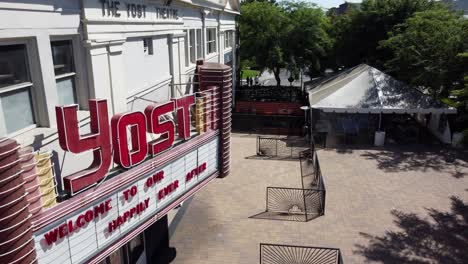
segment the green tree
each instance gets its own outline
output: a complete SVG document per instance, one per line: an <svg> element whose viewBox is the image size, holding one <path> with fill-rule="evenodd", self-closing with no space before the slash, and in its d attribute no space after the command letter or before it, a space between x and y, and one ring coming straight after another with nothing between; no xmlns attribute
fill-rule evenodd
<svg viewBox="0 0 468 264"><path fill-rule="evenodd" d="M458 54L464 52L468 47L468 29L467 25L468 21L459 14L447 9L436 9L416 13L404 23L394 29L389 35L390 36L387 40L381 41L381 47L389 49L392 53L392 58L385 63L385 68L399 79L428 90L435 98L444 98L448 96L451 90L455 88L457 84L462 83L463 70L463 61Z"/></svg>
<svg viewBox="0 0 468 264"><path fill-rule="evenodd" d="M315 5L307 2L282 2L281 6L289 20L291 25L290 29L287 33L287 37L285 45L285 54L289 70L296 75L299 70L305 67L309 68L309 74L317 74L324 70L323 63L326 59L328 53L332 46L332 40L329 35L330 27L329 19L322 10Z"/></svg>
<svg viewBox="0 0 468 264"><path fill-rule="evenodd" d="M266 2L274 4L276 3L276 0L245 0L240 3L242 4L246 4L254 2Z"/></svg>
<svg viewBox="0 0 468 264"><path fill-rule="evenodd" d="M389 51L385 49L377 49L380 41L387 39L388 33L397 25L403 23L416 12L425 10L442 8L443 4L430 0L364 0L361 5L361 10L353 10L343 15L328 14L331 18L333 27L334 34L336 38L334 50L335 52L335 60L345 66L352 66L364 62L379 67L383 66L384 62L390 57Z"/></svg>
<svg viewBox="0 0 468 264"><path fill-rule="evenodd" d="M464 74L463 79L463 83L461 84L459 89L455 89L451 91L451 95L447 102L454 107L455 107L467 114L468 114L468 59L468 51L463 53L458 54L458 57L462 59L463 60ZM468 125L468 118L467 120L466 119Z"/></svg>
<svg viewBox="0 0 468 264"><path fill-rule="evenodd" d="M263 70L268 69L272 71L279 87L281 81L279 76L281 68L285 67L286 63L284 54L285 40L291 27L288 18L284 13L280 7L268 2L254 2L243 4L241 7L242 16L239 17L239 28L241 39L240 43L241 47L241 60L247 60L254 61L259 70Z"/></svg>
<svg viewBox="0 0 468 264"><path fill-rule="evenodd" d="M298 76L299 70L307 67L312 73L317 74L323 70L322 63L327 59L327 52L332 48L332 40L328 34L330 27L329 21L322 10L314 5L306 2L297 2L289 1L281 2L280 6L264 1L255 1L248 3L244 3L241 8L242 15L239 19L239 24L241 39L241 53L242 61L248 63L254 62L260 70L268 69L272 71L279 87L281 81L279 76L281 68L287 68L293 76Z"/></svg>
<svg viewBox="0 0 468 264"><path fill-rule="evenodd" d="M351 8L348 12L342 15L338 15L333 12L328 12L327 16L329 17L331 27L329 35L333 40L333 46L328 58L328 66L336 70L341 66L345 66L350 67L358 64L362 62L365 56L362 51L357 53L355 47L359 47L359 40L354 35L355 30L354 21L357 16L356 12L360 12L355 8Z"/></svg>
<svg viewBox="0 0 468 264"><path fill-rule="evenodd" d="M449 105L458 109L458 114L453 123L453 127L454 131L463 131L464 135L464 142L468 147L468 70L465 70L463 78L463 82L456 88L451 91L449 98L443 99L444 102ZM463 65L464 69L468 69L468 51L458 55L463 61Z"/></svg>

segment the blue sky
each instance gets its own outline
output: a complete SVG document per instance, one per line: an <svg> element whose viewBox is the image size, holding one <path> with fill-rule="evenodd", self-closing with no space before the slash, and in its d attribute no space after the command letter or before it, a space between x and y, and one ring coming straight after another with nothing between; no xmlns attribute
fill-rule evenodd
<svg viewBox="0 0 468 264"><path fill-rule="evenodd" d="M345 2L344 0L307 0L314 3L315 3L320 6L325 8L336 7ZM347 2L362 2L362 0L347 0Z"/></svg>

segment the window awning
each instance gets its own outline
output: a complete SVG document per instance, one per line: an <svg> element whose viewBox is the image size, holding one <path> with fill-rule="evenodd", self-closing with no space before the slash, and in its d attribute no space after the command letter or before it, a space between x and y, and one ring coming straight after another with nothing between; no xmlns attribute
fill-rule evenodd
<svg viewBox="0 0 468 264"><path fill-rule="evenodd" d="M325 112L350 113L396 113L407 114L420 113L424 114L435 113L456 114L457 110L440 102L412 87L368 65L362 64L355 67L337 74L318 83L313 89L309 91L309 98L311 107L315 109L319 109Z"/></svg>

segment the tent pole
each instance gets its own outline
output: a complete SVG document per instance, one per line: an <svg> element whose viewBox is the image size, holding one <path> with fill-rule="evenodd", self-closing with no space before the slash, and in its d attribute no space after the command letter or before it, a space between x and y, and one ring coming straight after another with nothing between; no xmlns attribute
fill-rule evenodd
<svg viewBox="0 0 468 264"><path fill-rule="evenodd" d="M310 110L310 134L311 132L310 136L311 144L313 144L315 146L314 138L313 129L313 109L311 105Z"/></svg>
<svg viewBox="0 0 468 264"><path fill-rule="evenodd" d="M378 131L381 131L381 124L382 116L382 112L380 112L379 115L379 124Z"/></svg>
<svg viewBox="0 0 468 264"><path fill-rule="evenodd" d="M314 142L313 135L314 137L313 131L313 127L312 112L312 107L310 107L310 131L311 135L310 133L311 142L313 143Z"/></svg>

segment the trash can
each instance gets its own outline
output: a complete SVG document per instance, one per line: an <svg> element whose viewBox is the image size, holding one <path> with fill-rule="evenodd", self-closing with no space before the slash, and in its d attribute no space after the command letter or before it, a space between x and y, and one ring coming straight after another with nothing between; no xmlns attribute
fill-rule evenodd
<svg viewBox="0 0 468 264"><path fill-rule="evenodd" d="M452 139L452 146L456 148L461 148L463 144L462 145L463 137L464 137L463 133L459 132L457 132L453 134Z"/></svg>
<svg viewBox="0 0 468 264"><path fill-rule="evenodd" d="M374 145L377 146L384 146L385 140L385 132L383 131L377 131L375 132Z"/></svg>

